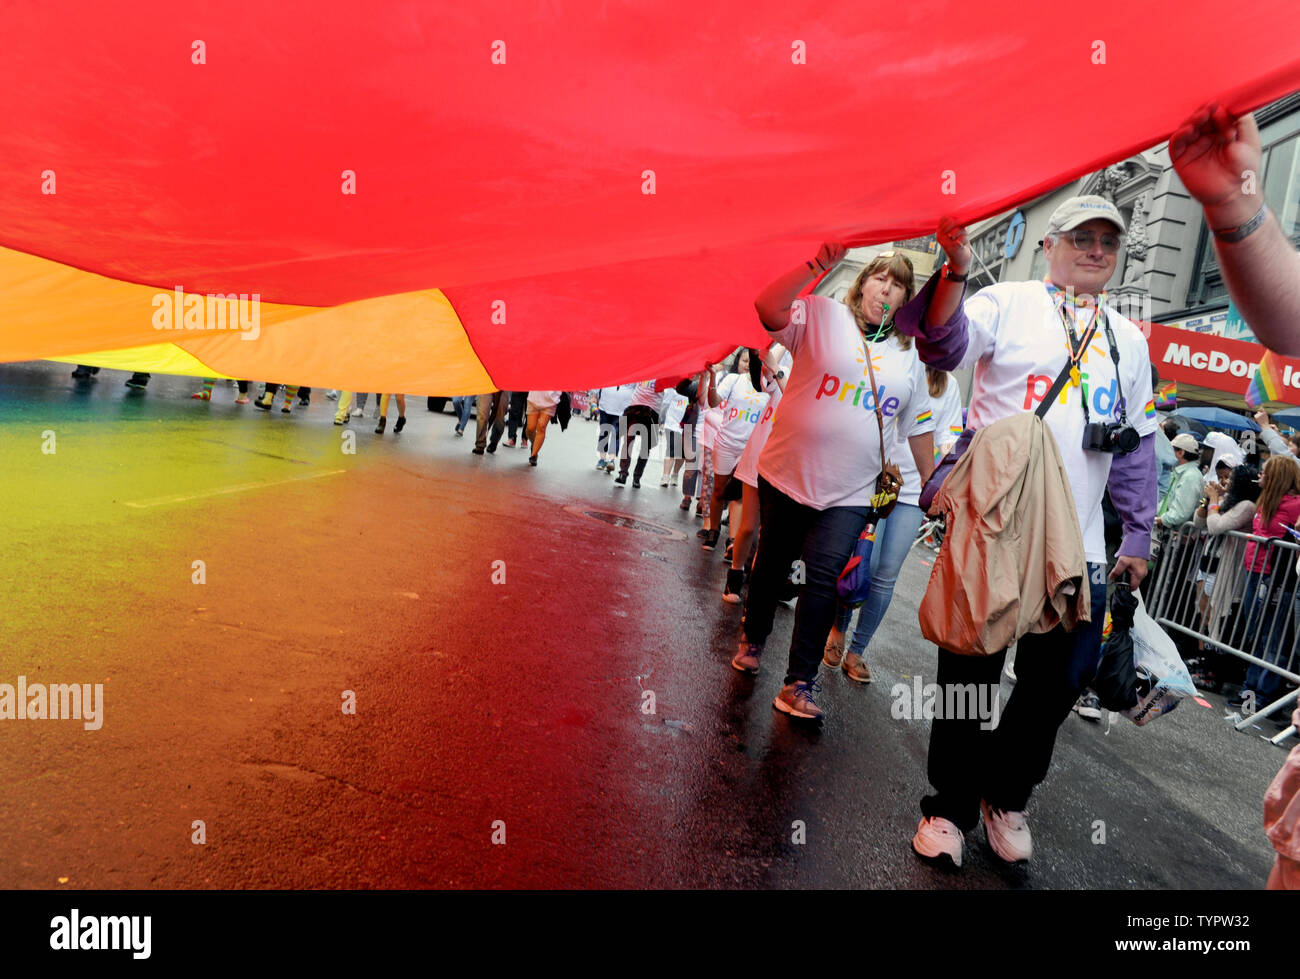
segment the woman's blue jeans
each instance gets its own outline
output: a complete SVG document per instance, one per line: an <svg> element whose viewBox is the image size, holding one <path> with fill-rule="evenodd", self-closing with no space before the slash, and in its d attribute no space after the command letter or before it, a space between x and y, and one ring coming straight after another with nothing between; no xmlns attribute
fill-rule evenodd
<svg viewBox="0 0 1300 979"><path fill-rule="evenodd" d="M458 420L457 429L463 432L472 418L477 404L477 396L452 397L453 410Z"/></svg>
<svg viewBox="0 0 1300 979"><path fill-rule="evenodd" d="M888 518L878 523L870 563L871 586L868 597L862 605L856 628L852 635L849 650L861 656L887 612L902 565L924 519L924 512L917 506L899 502ZM837 610L836 627L842 632L847 632L854 608L840 603Z"/></svg>

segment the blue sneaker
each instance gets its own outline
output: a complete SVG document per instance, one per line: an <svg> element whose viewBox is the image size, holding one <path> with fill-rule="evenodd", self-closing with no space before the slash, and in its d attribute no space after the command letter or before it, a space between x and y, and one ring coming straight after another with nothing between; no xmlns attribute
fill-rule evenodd
<svg viewBox="0 0 1300 979"><path fill-rule="evenodd" d="M763 649L762 645L741 640L736 654L731 662L732 667L739 671L751 674L758 674L760 667L760 659Z"/></svg>
<svg viewBox="0 0 1300 979"><path fill-rule="evenodd" d="M782 711L795 717L814 720L821 720L825 714L815 703L813 695L818 688L816 682L798 681L784 686L773 702L773 706Z"/></svg>

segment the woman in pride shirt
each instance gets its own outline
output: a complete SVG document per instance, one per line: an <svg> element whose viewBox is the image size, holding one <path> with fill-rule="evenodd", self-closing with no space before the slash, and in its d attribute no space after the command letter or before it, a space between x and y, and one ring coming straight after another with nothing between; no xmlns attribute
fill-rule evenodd
<svg viewBox="0 0 1300 979"><path fill-rule="evenodd" d="M758 522L760 507L757 486L757 462L770 434L772 422L785 388L787 377L793 361L788 351L775 341L770 344L762 366L765 389L771 394L766 409L751 435L735 469L735 480L741 484L739 520L734 513L730 524L734 539L734 547L729 560L729 569L723 591L723 601L739 605Z"/></svg>
<svg viewBox="0 0 1300 979"><path fill-rule="evenodd" d="M730 371L717 385L710 397L711 405L720 409L722 421L714 438L714 476L711 492L710 514L705 526L708 532L701 547L711 551L717 544L725 494L740 457L771 396L764 388L761 373L761 356L756 349L742 347L733 360Z"/></svg>
<svg viewBox="0 0 1300 979"><path fill-rule="evenodd" d="M917 415L930 411L924 371L910 340L896 334L887 314L912 297L912 265L899 253L877 256L864 268L842 303L819 295L798 300L797 295L844 257L845 246L826 242L815 257L769 285L754 303L765 329L791 352L795 362L772 431L759 459L760 542L746 602L738 651L731 664L738 670L757 674L779 596L793 560L803 560L804 578L784 685L773 706L795 717L819 719L824 715L813 699L816 676L837 607L836 581L868 521L870 500L882 469L882 451L891 449L897 435L918 435ZM927 475L934 465L932 442L916 458L917 467ZM884 430L882 439L874 412L879 407Z"/></svg>

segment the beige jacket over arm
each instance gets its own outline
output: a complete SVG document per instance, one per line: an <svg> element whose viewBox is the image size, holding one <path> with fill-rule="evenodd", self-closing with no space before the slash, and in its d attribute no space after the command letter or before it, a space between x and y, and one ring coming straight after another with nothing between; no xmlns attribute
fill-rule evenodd
<svg viewBox="0 0 1300 979"><path fill-rule="evenodd" d="M971 655L990 655L1004 649L1025 633L1044 633L1062 623L1068 631L1090 620L1090 593L1083 541L1069 480L1052 432L1036 414L1026 411L1000 420L977 431L966 454L957 462L936 498L936 506L947 514L947 533L919 611L923 636L950 651Z"/></svg>

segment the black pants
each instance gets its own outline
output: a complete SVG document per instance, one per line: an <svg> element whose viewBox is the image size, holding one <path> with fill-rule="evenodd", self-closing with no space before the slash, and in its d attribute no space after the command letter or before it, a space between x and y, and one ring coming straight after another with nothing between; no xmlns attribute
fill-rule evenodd
<svg viewBox="0 0 1300 979"><path fill-rule="evenodd" d="M776 606L794 560L802 559L805 579L798 602L785 684L798 680L811 681L816 677L838 606L836 582L869 518L867 507L832 507L822 510L800 504L772 486L761 475L757 478L760 503L760 533L757 553L747 595L741 633L745 640L762 645L771 633Z"/></svg>
<svg viewBox="0 0 1300 979"><path fill-rule="evenodd" d="M639 481L646 467L650 453L656 443L656 430L658 423L658 416L656 411L644 405L632 405L624 412L621 423L624 427L623 442L620 461L620 474L626 477L631 466L630 457L633 440L639 437L641 441L633 478Z"/></svg>
<svg viewBox="0 0 1300 979"><path fill-rule="evenodd" d="M977 825L981 798L994 808L1014 812L1024 811L1034 788L1046 777L1053 753L1056 733L1080 694L1094 676L1099 662L1106 604L1105 565L1089 563L1092 621L1069 633L1059 626L1046 634L1029 634L1019 639L1015 661L1016 685L994 728L980 717L933 719L928 762L928 778L936 793L922 799L921 808L925 816L946 818L968 833ZM936 683L943 692L951 685L982 684L999 685L1006 650L990 656L964 656L939 648Z"/></svg>
<svg viewBox="0 0 1300 979"><path fill-rule="evenodd" d="M529 392L515 392L510 392L510 396L507 423L507 431L509 440L516 441L517 432L523 428L525 423L525 411Z"/></svg>

